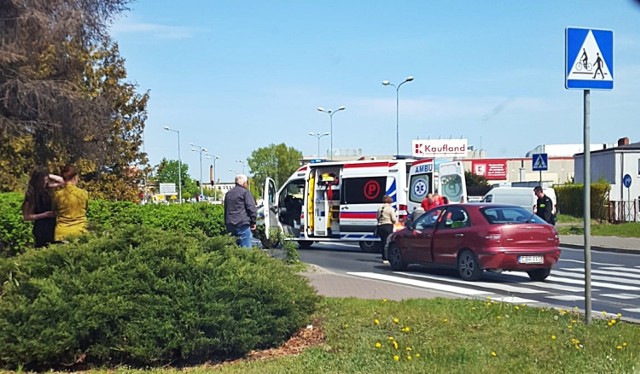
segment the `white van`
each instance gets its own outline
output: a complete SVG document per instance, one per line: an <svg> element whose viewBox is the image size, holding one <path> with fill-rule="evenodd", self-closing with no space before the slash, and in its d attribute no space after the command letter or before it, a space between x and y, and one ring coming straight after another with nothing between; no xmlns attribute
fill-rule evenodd
<svg viewBox="0 0 640 374"><path fill-rule="evenodd" d="M524 208L528 210L533 210L533 208L536 204L537 198L531 187L504 187L501 186L492 188L482 199L482 202L516 205ZM545 195L551 198L555 206L557 203L555 192L553 188L542 188Z"/></svg>
<svg viewBox="0 0 640 374"><path fill-rule="evenodd" d="M381 251L380 239L373 234L377 223L377 212L381 205L383 196L388 194L393 200L393 206L401 219L420 205L426 194L434 191L434 159L394 159L390 160L336 161L323 161L302 166L278 189L273 179L266 178L264 189L262 214L264 218L265 235L268 239L270 228L278 228L292 240L296 240L301 248L307 248L315 242L330 242L345 241L358 242L362 251ZM440 193L454 203L467 198L462 161L441 164L439 179Z"/></svg>

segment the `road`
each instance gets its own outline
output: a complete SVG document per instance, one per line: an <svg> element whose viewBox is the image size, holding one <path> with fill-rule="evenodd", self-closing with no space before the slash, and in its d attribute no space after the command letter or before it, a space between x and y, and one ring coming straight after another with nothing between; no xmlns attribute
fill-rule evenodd
<svg viewBox="0 0 640 374"><path fill-rule="evenodd" d="M534 305L551 306L567 309L577 308L584 310L584 250L562 247L561 259L545 282L532 282L525 272L484 273L483 279L478 282L467 282L460 279L455 270L439 269L428 267L409 267L407 271L395 272L387 265L383 265L379 254L362 253L357 245L345 243L316 244L309 250L300 250L301 260L333 271L360 277L416 286L467 297L485 298L489 297L493 300ZM640 255L633 254L592 251L592 315L605 311L610 314L622 313L623 318L640 322Z"/></svg>

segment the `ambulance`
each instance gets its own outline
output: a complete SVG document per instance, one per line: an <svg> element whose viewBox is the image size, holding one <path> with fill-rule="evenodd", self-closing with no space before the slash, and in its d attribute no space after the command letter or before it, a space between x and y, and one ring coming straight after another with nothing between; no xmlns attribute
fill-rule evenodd
<svg viewBox="0 0 640 374"><path fill-rule="evenodd" d="M314 242L358 242L362 252L380 252L383 245L374 233L377 222L377 212L382 204L383 195L391 197L399 218L402 222L414 209L418 208L428 193L434 192L434 186L439 186L439 193L451 202L467 201L463 162L457 161L439 164L439 174L434 171L435 159L394 159L388 160L330 161L312 162L301 167L278 189L273 179L267 178L264 185L262 214L264 218L265 234L268 240L271 228L279 228L288 239L297 241L300 248L310 248Z"/></svg>

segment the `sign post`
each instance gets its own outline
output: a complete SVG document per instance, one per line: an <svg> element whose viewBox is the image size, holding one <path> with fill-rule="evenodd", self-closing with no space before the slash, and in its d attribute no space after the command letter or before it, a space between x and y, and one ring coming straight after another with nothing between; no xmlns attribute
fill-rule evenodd
<svg viewBox="0 0 640 374"><path fill-rule="evenodd" d="M613 90L614 67L613 62L613 31L582 28L566 28L565 39L565 89L583 89L583 127L584 165L584 244L585 266L585 320L588 325L591 321L592 304L591 299L591 248L590 239L591 233L590 188L591 184L590 141L590 89Z"/></svg>
<svg viewBox="0 0 640 374"><path fill-rule="evenodd" d="M542 153L538 154L533 154L532 157L532 170L535 171L539 171L539 182L541 186L542 184L542 171L547 171L548 169L548 154L546 153Z"/></svg>
<svg viewBox="0 0 640 374"><path fill-rule="evenodd" d="M630 187L632 183L632 178L630 174L625 174L623 178L623 184L625 188L626 188L628 193L628 197L626 213L627 218L626 216L627 221L630 221L632 218L631 210Z"/></svg>

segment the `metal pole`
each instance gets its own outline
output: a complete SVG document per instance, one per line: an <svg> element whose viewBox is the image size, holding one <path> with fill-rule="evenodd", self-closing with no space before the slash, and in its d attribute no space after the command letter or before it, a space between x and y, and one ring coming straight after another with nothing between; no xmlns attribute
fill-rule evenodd
<svg viewBox="0 0 640 374"><path fill-rule="evenodd" d="M396 155L399 155L399 90L402 84L402 83L396 87Z"/></svg>
<svg viewBox="0 0 640 374"><path fill-rule="evenodd" d="M216 184L215 174L216 172L216 161L218 157L216 156L214 156L213 161L213 185L214 201L217 201Z"/></svg>
<svg viewBox="0 0 640 374"><path fill-rule="evenodd" d="M539 173L539 183L541 187L542 185L542 170L540 170Z"/></svg>
<svg viewBox="0 0 640 374"><path fill-rule="evenodd" d="M318 134L317 139L317 156L319 159L320 155L320 137Z"/></svg>
<svg viewBox="0 0 640 374"><path fill-rule="evenodd" d="M200 199L202 199L203 195L203 187L202 168L202 154L203 150L201 147L199 153L200 172Z"/></svg>
<svg viewBox="0 0 640 374"><path fill-rule="evenodd" d="M332 123L333 111L329 111L330 121L330 140L331 138L330 145L330 160L333 160L333 136Z"/></svg>
<svg viewBox="0 0 640 374"><path fill-rule="evenodd" d="M182 186L181 179L182 167L180 151L180 133L178 130L174 130L177 132L178 140L178 159L179 163L178 180L179 200L179 204L181 204L182 200Z"/></svg>
<svg viewBox="0 0 640 374"><path fill-rule="evenodd" d="M591 295L591 246L590 242L591 230L590 219L591 221L590 199L591 193L590 189L591 183L590 156L590 90L584 90L584 111L583 115L584 129L583 128L584 136L584 197L584 242L585 274L585 320L586 324L591 324L591 318L592 304Z"/></svg>

